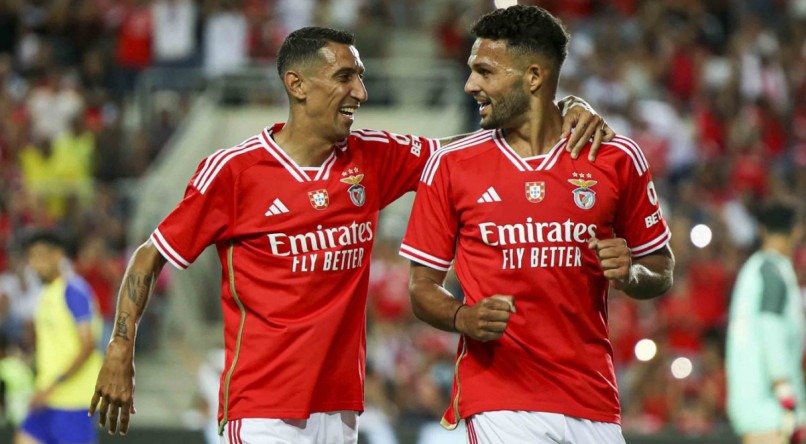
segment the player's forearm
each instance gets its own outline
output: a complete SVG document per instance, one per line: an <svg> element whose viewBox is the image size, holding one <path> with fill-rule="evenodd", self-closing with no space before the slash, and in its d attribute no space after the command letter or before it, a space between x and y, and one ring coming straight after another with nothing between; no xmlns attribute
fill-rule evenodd
<svg viewBox="0 0 806 444"><path fill-rule="evenodd" d="M661 295L667 292L671 287L673 283L674 257L671 251L667 248L657 253L651 254L634 260L630 268L630 275L628 281L620 286L620 289L630 296L636 299L650 299Z"/></svg>
<svg viewBox="0 0 806 444"><path fill-rule="evenodd" d="M417 318L440 330L455 332L454 319L456 312L462 305L454 296L443 287L445 272L432 269L412 262L412 267L409 286L409 290L413 312Z"/></svg>
<svg viewBox="0 0 806 444"><path fill-rule="evenodd" d="M166 261L151 243L147 241L136 250L129 263L122 282L119 292L115 317L115 323L112 338L112 342L125 342L132 348L138 323L146 307L155 282Z"/></svg>
<svg viewBox="0 0 806 444"><path fill-rule="evenodd" d="M768 312L761 312L758 316L757 329L756 333L761 345L762 358L765 371L773 381L781 380L785 380L789 378L789 363L791 354L786 345L788 342L788 332L787 323L784 317L780 315Z"/></svg>

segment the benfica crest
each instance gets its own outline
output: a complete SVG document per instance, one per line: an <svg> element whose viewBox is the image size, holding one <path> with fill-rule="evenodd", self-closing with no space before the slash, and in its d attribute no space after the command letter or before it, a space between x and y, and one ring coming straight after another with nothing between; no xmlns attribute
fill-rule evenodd
<svg viewBox="0 0 806 444"><path fill-rule="evenodd" d="M314 209L322 210L328 207L329 203L329 198L328 193L326 189L319 189L321 190L310 191L308 192L309 200Z"/></svg>
<svg viewBox="0 0 806 444"><path fill-rule="evenodd" d="M579 187L573 190L573 198L575 203L579 208L587 210L594 206L595 202L596 193L592 190L590 188L599 182L595 180L588 180L579 178L581 179L568 179L568 182Z"/></svg>
<svg viewBox="0 0 806 444"><path fill-rule="evenodd" d="M351 185L348 189L348 194L352 203L357 206L363 206L366 200L365 187L359 183L364 179L364 173L357 174L350 174L352 173L357 173L358 169L357 168L353 168L345 172L341 175L347 176L339 180L342 182Z"/></svg>
<svg viewBox="0 0 806 444"><path fill-rule="evenodd" d="M525 189L526 199L530 202L535 203L539 203L544 199L545 195L545 182L541 181L537 182L525 182Z"/></svg>

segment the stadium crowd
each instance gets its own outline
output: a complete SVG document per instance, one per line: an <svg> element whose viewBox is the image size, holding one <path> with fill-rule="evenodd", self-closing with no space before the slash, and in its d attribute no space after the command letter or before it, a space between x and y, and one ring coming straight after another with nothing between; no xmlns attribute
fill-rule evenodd
<svg viewBox="0 0 806 444"><path fill-rule="evenodd" d="M770 198L804 202L806 183L806 0L573 0L533 1L562 17L572 35L570 53L564 67L561 93L586 98L617 132L637 140L649 160L673 235L672 247L677 257L676 284L669 295L640 304L614 292L610 300L609 319L626 433L671 432L698 435L725 430L725 381L723 355L726 315L734 277L756 241L753 211ZM153 67L196 69L209 79L251 65L270 65L282 39L292 30L311 23L353 30L363 58L389 57L387 30L430 32L437 57L454 62L463 72L471 41L466 31L473 20L494 6L491 1L355 0L1 0L0 5L0 299L0 330L7 346L0 356L28 356L32 346L30 323L38 284L21 262L18 240L28 227L58 227L76 240L76 270L92 284L102 314L109 323L129 247L126 235L138 178L144 174L187 111L189 99L163 101L149 120L136 112L134 93L139 75ZM412 316L407 293L408 263L397 256L398 239L393 236L376 245L370 293L367 402L394 424L417 424L438 419L446 405L452 379L456 336L436 331ZM800 246L794 259L802 288L806 289L806 247ZM475 104L468 105L468 131L477 123ZM159 325L159 310L150 310L153 325ZM159 345L149 339L140 342L145 350Z"/></svg>

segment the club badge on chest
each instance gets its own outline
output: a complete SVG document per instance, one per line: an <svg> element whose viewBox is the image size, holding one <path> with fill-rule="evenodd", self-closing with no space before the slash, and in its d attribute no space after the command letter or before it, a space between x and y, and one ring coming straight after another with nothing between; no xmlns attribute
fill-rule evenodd
<svg viewBox="0 0 806 444"><path fill-rule="evenodd" d="M592 174L588 173L573 173L574 179L568 179L568 182L576 186L576 189L572 190L574 203L580 208L586 210L590 209L594 206L596 199L596 193L590 188L599 182L595 180L590 180Z"/></svg>
<svg viewBox="0 0 806 444"><path fill-rule="evenodd" d="M366 196L365 187L359 183L364 179L364 173L359 173L358 167L353 167L343 172L340 181L351 186L347 190L351 202L356 206L360 207L364 205L366 201Z"/></svg>

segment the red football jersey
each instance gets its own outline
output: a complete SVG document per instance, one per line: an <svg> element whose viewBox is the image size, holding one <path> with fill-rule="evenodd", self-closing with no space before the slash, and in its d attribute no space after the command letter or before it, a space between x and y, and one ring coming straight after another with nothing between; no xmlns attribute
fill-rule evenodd
<svg viewBox="0 0 806 444"><path fill-rule="evenodd" d="M163 256L177 268L186 268L208 245L215 244L223 268L221 289L224 323L226 366L221 378L219 419L229 420L250 417L307 418L310 413L343 410L362 411L365 356L365 316L371 247L376 236L379 211L407 191L414 191L426 161L439 144L436 140L360 129L335 146L331 155L319 168L301 168L272 140L272 132L279 131L283 124L277 124L237 146L218 151L201 162L178 206L161 222L150 238Z"/></svg>
<svg viewBox="0 0 806 444"><path fill-rule="evenodd" d="M602 145L594 164L583 155L576 161L564 149L564 138L546 154L524 160L505 141L501 131L480 131L437 152L426 166L418 190L407 231L400 249L402 256L435 269L447 270L453 262L468 305L495 294L513 295L516 309L502 339L484 343L463 337L459 346L452 402L442 421L448 426L476 413L497 410L519 410L553 412L598 421L619 423L620 409L607 326L607 282L594 252L586 247L589 238L625 237L634 257L645 255L664 247L671 234L662 216L648 166L639 148L630 139L619 137Z"/></svg>

